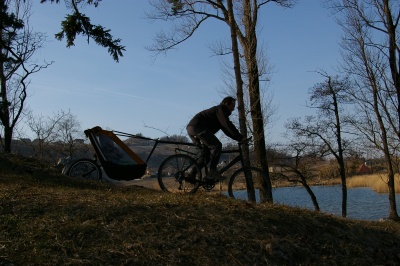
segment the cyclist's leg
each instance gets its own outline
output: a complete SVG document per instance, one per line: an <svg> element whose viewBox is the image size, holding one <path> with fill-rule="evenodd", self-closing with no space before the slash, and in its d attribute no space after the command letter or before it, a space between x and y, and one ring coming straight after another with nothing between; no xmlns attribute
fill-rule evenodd
<svg viewBox="0 0 400 266"><path fill-rule="evenodd" d="M198 165L199 165L200 169L207 165L210 159L210 153L207 147L208 146L203 145L201 141L197 136L197 135L202 133L206 130L196 128L192 126L188 126L187 128L187 132L189 136L192 141L198 148L202 155L197 161Z"/></svg>
<svg viewBox="0 0 400 266"><path fill-rule="evenodd" d="M196 137L200 139L203 144L207 146L210 151L210 157L211 155L210 162L210 171L217 170L217 165L221 156L222 148L222 144L216 136L209 131L207 130L196 136Z"/></svg>

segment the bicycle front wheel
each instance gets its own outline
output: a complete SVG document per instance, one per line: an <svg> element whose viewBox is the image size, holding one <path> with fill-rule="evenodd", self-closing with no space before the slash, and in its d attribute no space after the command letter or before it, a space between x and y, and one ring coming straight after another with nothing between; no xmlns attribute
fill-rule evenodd
<svg viewBox="0 0 400 266"><path fill-rule="evenodd" d="M158 182L160 186L163 191L172 192L195 193L198 189L200 184L201 178L201 172L199 167L195 160L191 157L187 155L183 154L177 154L169 157L163 161L159 168L158 173Z"/></svg>
<svg viewBox="0 0 400 266"><path fill-rule="evenodd" d="M101 180L102 176L101 170L100 168L95 161L88 159L80 159L71 164L71 165L68 170L67 175L71 177L83 179L88 180L94 180L98 181Z"/></svg>
<svg viewBox="0 0 400 266"><path fill-rule="evenodd" d="M228 189L228 195L233 198L242 200L247 201L254 201L257 203L261 203L265 202L266 196L266 191L263 185L267 184L266 177L264 173L261 169L254 167L247 168L242 168L236 171L232 176L229 182ZM246 173L248 174L249 180L246 180Z"/></svg>

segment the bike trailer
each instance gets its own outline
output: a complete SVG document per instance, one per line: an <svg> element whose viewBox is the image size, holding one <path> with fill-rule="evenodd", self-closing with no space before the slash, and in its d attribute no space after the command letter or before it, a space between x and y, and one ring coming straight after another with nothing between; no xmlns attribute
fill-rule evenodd
<svg viewBox="0 0 400 266"><path fill-rule="evenodd" d="M147 168L147 164L111 131L103 130L100 126L95 127L84 131L86 135L89 139L102 166L108 177L115 180L128 180L139 179L144 175Z"/></svg>

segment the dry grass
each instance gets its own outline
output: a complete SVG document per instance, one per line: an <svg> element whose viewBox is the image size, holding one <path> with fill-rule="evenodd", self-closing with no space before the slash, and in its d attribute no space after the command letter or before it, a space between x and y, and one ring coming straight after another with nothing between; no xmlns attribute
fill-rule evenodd
<svg viewBox="0 0 400 266"><path fill-rule="evenodd" d="M400 265L400 225L394 221L369 222L344 219L307 210L273 205L252 205L213 194L201 193L194 195L170 194L136 186L124 187L103 183L84 182L67 178L48 170L37 162L10 156L0 156L0 265L212 265Z"/></svg>
<svg viewBox="0 0 400 266"><path fill-rule="evenodd" d="M308 185L311 186L325 186L340 185L341 183L341 179L339 178L332 178L328 179L313 179L307 180ZM278 180L272 180L272 187L283 187L298 186L302 186L300 182L295 183L284 179L280 179Z"/></svg>
<svg viewBox="0 0 400 266"><path fill-rule="evenodd" d="M373 175L369 175L355 176L347 179L347 188L362 187L369 187L379 193L388 193L387 176L388 175L382 174L371 174ZM400 193L400 179L399 175L396 175L395 180L395 187L396 193Z"/></svg>

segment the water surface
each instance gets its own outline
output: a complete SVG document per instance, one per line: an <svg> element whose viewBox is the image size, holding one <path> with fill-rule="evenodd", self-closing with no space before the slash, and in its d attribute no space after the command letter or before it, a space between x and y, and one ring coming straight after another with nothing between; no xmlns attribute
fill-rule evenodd
<svg viewBox="0 0 400 266"><path fill-rule="evenodd" d="M388 194L380 194L369 188L353 188L348 189L347 212L347 217L352 218L366 220L378 220L382 218L386 219L389 214L389 203ZM341 186L312 186L311 188L317 199L321 211L341 216L342 193ZM304 187L282 187L282 188L273 188L273 195L274 203L284 204L290 206L300 207L315 210L309 195L306 191ZM400 194L396 194L397 211L400 203Z"/></svg>

